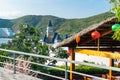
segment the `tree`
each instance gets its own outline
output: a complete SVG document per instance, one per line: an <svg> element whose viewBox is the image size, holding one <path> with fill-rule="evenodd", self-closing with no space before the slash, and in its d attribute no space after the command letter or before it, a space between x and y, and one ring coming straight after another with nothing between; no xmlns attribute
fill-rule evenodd
<svg viewBox="0 0 120 80"><path fill-rule="evenodd" d="M120 20L120 0L109 0L110 3L113 4L113 8L110 10L115 13L115 15L118 19L119 22Z"/></svg>
<svg viewBox="0 0 120 80"><path fill-rule="evenodd" d="M118 18L118 24L120 21L120 0L109 0L111 4L113 4L112 12L114 12L116 17ZM116 40L120 41L120 28L117 28L117 31L116 29L112 37L115 41Z"/></svg>
<svg viewBox="0 0 120 80"><path fill-rule="evenodd" d="M40 33L38 29L36 27L30 26L26 24L22 24L21 26L20 24L20 28L21 28L19 32L17 33L16 34L13 39L11 43L10 41L9 44L5 45L5 44L1 46L4 48L14 50L25 52L37 54L44 55L48 56L49 54L49 52L51 49L54 54L55 52L55 56L53 57L66 58L68 57L68 55L66 51L59 48L60 49L56 49L52 47L50 47L47 45L43 45L39 42L41 38L40 37ZM32 61L44 64L47 60L47 59L32 57L31 60ZM28 58L28 56L24 56L27 58Z"/></svg>
<svg viewBox="0 0 120 80"><path fill-rule="evenodd" d="M63 48L58 48L56 49L52 47L50 47L50 49L53 55L54 54L53 58L54 57L59 58L65 59L63 58L68 58L69 56L67 53L67 51L62 49ZM55 60L48 60L51 62L48 64L54 65L58 62Z"/></svg>
<svg viewBox="0 0 120 80"><path fill-rule="evenodd" d="M114 33L112 37L114 40L120 41L120 28L118 28Z"/></svg>
<svg viewBox="0 0 120 80"><path fill-rule="evenodd" d="M39 42L40 40L40 33L38 29L36 27L30 26L26 24L22 24L21 26L20 24L20 28L21 28L19 32L15 34L15 36L13 38L11 43L7 44L4 44L0 47L4 48L14 50L25 52L37 54L40 55L38 54L43 55L49 56L47 55L49 55L48 51L49 53L48 46L47 45L43 45ZM39 63L44 63L48 60L47 59L39 58L31 57L31 61L37 62L36 61ZM28 58L28 56L23 56L26 58Z"/></svg>

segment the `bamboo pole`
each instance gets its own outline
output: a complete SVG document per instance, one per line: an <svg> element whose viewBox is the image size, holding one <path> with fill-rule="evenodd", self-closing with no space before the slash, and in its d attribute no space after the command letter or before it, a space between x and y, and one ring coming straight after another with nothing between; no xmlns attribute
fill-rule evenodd
<svg viewBox="0 0 120 80"><path fill-rule="evenodd" d="M98 47L97 51L101 50L100 49L100 38L98 38Z"/></svg>

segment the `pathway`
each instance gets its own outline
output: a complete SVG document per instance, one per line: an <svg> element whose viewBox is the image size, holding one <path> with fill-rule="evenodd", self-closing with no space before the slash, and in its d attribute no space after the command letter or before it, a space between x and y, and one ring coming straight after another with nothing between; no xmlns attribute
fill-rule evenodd
<svg viewBox="0 0 120 80"><path fill-rule="evenodd" d="M0 67L0 80L41 80L43 79L39 79L28 75L22 74L17 72L16 74L13 74L13 71L8 70Z"/></svg>

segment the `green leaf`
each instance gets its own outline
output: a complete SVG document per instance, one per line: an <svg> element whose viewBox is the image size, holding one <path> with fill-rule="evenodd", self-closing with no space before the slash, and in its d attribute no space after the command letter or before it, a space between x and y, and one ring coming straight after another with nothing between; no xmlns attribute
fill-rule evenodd
<svg viewBox="0 0 120 80"><path fill-rule="evenodd" d="M118 28L114 33L112 37L114 40L120 41L120 28Z"/></svg>

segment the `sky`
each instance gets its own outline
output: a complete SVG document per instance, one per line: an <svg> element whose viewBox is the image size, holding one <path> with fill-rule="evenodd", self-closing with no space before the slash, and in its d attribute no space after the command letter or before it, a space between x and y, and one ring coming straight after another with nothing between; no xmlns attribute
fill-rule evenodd
<svg viewBox="0 0 120 80"><path fill-rule="evenodd" d="M63 18L69 18L67 19L78 18L83 18L92 16L102 13L106 12L110 10L111 6L108 1L109 0L0 0L0 18L8 19L12 19L20 17L26 15L51 15Z"/></svg>

